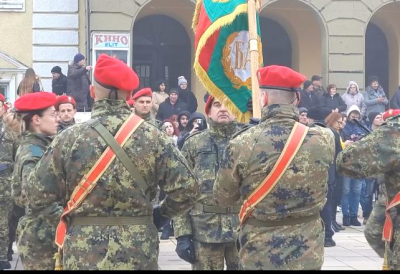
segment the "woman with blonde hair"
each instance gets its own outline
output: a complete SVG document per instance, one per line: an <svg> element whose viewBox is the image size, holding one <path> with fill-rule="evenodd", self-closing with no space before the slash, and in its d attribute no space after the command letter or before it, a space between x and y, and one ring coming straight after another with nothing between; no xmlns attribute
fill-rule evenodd
<svg viewBox="0 0 400 274"><path fill-rule="evenodd" d="M27 94L41 91L41 88L39 83L37 79L37 76L35 72L32 68L28 68L25 73L25 75L23 79L19 85L17 91L17 95L20 96Z"/></svg>

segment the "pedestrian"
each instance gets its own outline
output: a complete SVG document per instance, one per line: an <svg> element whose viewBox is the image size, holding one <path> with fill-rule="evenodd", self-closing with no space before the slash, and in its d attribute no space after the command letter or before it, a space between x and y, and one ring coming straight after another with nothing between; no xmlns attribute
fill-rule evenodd
<svg viewBox="0 0 400 274"><path fill-rule="evenodd" d="M319 100L318 95L314 92L314 87L311 81L307 80L303 83L303 88L300 92L300 101L298 105L298 108L304 108L308 109L307 116L309 119L310 125L315 119L319 119Z"/></svg>
<svg viewBox="0 0 400 274"><path fill-rule="evenodd" d="M133 104L134 113L146 121L152 124L157 127L159 126L160 122L156 121L155 117L153 116L151 112L152 106L153 105L152 98L153 94L150 88L143 88L135 93L132 98Z"/></svg>
<svg viewBox="0 0 400 274"><path fill-rule="evenodd" d="M77 111L80 112L88 111L88 101L90 80L87 72L92 70L92 66L86 66L86 60L85 56L79 53L74 56L73 62L70 62L69 64L67 76L67 94L75 99Z"/></svg>
<svg viewBox="0 0 400 274"><path fill-rule="evenodd" d="M330 113L337 112L339 113L345 111L347 107L345 103L339 93L337 93L337 89L336 85L332 84L329 84L326 89L327 91L320 96L319 103L319 113L320 115L319 120L324 121Z"/></svg>
<svg viewBox="0 0 400 274"><path fill-rule="evenodd" d="M32 205L32 211L38 214L43 214L54 205L60 204L74 210L64 212L56 233L56 242L63 254L56 254L57 262L62 258L63 270L158 270L159 241L157 229L163 222L161 215L171 218L190 209L199 195L199 191L196 179L186 162L171 140L157 128L131 113L126 101L139 84L139 79L133 70L120 60L101 54L94 70L94 82L90 89L95 101L91 121L78 124L73 127L58 134L44 156L39 161L27 188L32 195L27 196ZM156 195L158 186L167 193L166 197L154 211L151 201ZM71 202L76 201L78 193L83 193L78 204ZM85 189L90 183L91 195ZM110 145L115 153L112 157ZM62 266L56 264L58 270ZM93 174L97 169L100 173ZM40 251L40 245L36 247Z"/></svg>
<svg viewBox="0 0 400 274"><path fill-rule="evenodd" d="M56 102L56 94L48 92L27 94L16 100L15 104L16 112L16 119L21 120L22 134L20 144L16 152L13 176L12 194L15 202L18 206L25 209L25 215L18 221L17 236L18 234L17 245L21 260L24 270L50 270L54 269L54 263L53 256L56 251L56 246L53 241L55 234L55 227L57 218L61 215L62 208L58 206L48 209L40 214L35 214L33 210L32 205L27 198L33 192L26 192L26 186L37 163L42 156L52 140L51 136L54 136L57 132L58 117L54 105Z"/></svg>
<svg viewBox="0 0 400 274"><path fill-rule="evenodd" d="M281 66L267 66L257 72L260 89L260 102L262 109L262 117L260 123L244 131L230 141L224 153L213 189L214 197L218 205L225 207L235 204L239 199L245 201L239 214L241 224L238 237L240 264L242 270L316 270L321 268L324 260L324 227L319 214L326 201L328 170L334 159L334 138L331 130L318 126L310 128L298 123L299 113L296 105L299 99L298 89L306 77L289 68ZM291 163L281 161L277 162L282 153L288 158L293 159ZM285 149L289 141L291 150Z"/></svg>
<svg viewBox="0 0 400 274"><path fill-rule="evenodd" d="M178 90L180 98L181 101L187 104L188 112L193 113L197 110L198 104L197 99L193 92L189 89L188 88L188 83L185 77L184 76L180 76L179 78L178 76Z"/></svg>
<svg viewBox="0 0 400 274"><path fill-rule="evenodd" d="M188 111L181 111L183 112L179 113L178 118L177 117L179 128L178 126L179 132L178 140L182 138L183 138L183 136L190 132L189 129L189 120L191 116L190 112Z"/></svg>
<svg viewBox="0 0 400 274"><path fill-rule="evenodd" d="M302 124L307 126L308 125L308 121L307 116L308 111L305 107L301 107L300 109L299 107L299 122L302 123Z"/></svg>
<svg viewBox="0 0 400 274"><path fill-rule="evenodd" d="M202 131L208 128L207 122L205 117L202 113L198 112L194 112L194 113L190 115L190 118L187 125L187 133L186 133L179 138L177 144L178 144L178 148L181 150L186 140L190 135L195 133L199 131Z"/></svg>
<svg viewBox="0 0 400 274"><path fill-rule="evenodd" d="M324 88L321 81L323 77L317 75L313 75L311 79L312 84L314 93L315 94L319 97L326 93L327 92Z"/></svg>
<svg viewBox="0 0 400 274"><path fill-rule="evenodd" d="M171 89L170 91L169 98L167 98L164 102L160 104L159 109L157 113L156 119L160 121L167 119L173 115L179 115L180 112L188 110L188 107L186 103L180 100L180 93L175 89Z"/></svg>
<svg viewBox="0 0 400 274"><path fill-rule="evenodd" d="M172 139L175 145L177 145L177 141L179 133L179 131L175 124L172 120L168 119L166 119L160 126L160 128L166 135Z"/></svg>
<svg viewBox="0 0 400 274"><path fill-rule="evenodd" d="M398 216L395 205L399 204L399 191L398 184L400 176L400 163L399 159L400 147L398 143L400 138L400 111L389 111L383 114L384 123L376 130L353 145L348 146L338 155L336 163L337 163L338 172L347 177L358 179L369 177L376 177L384 173L384 183L386 188L387 200L385 212L386 216L383 214L373 221L372 216L366 226L372 226L379 227L380 218L387 218L383 226L383 230L381 239L385 241L385 255L384 266L392 270L400 270L400 263L398 262L400 246L398 230L400 224L391 217L391 209L394 216Z"/></svg>
<svg viewBox="0 0 400 274"><path fill-rule="evenodd" d="M58 97L56 102L55 104L55 108L58 114L60 121L59 119L58 128L58 133L70 127L75 124L75 120L74 118L76 114L76 104L75 100L71 97L66 95L63 95Z"/></svg>
<svg viewBox="0 0 400 274"><path fill-rule="evenodd" d="M152 108L152 112L154 116L156 116L160 105L162 103L169 97L167 90L167 85L165 80L158 80L154 86L153 88L152 99L153 103Z"/></svg>
<svg viewBox="0 0 400 274"><path fill-rule="evenodd" d="M377 76L370 76L368 80L368 85L365 91L364 96L364 100L366 107L366 111L365 115L367 116L372 112L377 112L382 113L386 110L385 109L389 102L383 89L379 84L379 80Z"/></svg>
<svg viewBox="0 0 400 274"><path fill-rule="evenodd" d="M354 81L349 81L349 83L345 93L342 96L342 98L345 103L347 107L345 111L346 113L352 105L355 105L360 109L361 117L365 117L366 113L366 107L363 94L360 92L358 84Z"/></svg>
<svg viewBox="0 0 400 274"><path fill-rule="evenodd" d="M53 79L52 82L52 92L59 96L63 95L67 93L67 78L62 72L62 71L61 67L57 66L54 66L51 71Z"/></svg>
<svg viewBox="0 0 400 274"><path fill-rule="evenodd" d="M174 219L177 244L176 251L179 257L192 264L192 270L223 270L225 261L227 270L238 270L239 264L238 252L235 245L239 221L238 216L240 205L240 200L235 205L227 207L217 205L213 197L212 191L217 170L215 167L219 165L226 147L233 136L240 128L234 117L227 109L223 102L209 95L205 109L209 122L210 128L191 135L186 141L182 150L183 154L199 180L201 195L191 212Z"/></svg>
<svg viewBox="0 0 400 274"><path fill-rule="evenodd" d="M32 68L28 68L25 73L24 77L20 83L17 89L17 95L20 96L27 94L41 91L41 88L39 83L36 78L36 74L34 70Z"/></svg>

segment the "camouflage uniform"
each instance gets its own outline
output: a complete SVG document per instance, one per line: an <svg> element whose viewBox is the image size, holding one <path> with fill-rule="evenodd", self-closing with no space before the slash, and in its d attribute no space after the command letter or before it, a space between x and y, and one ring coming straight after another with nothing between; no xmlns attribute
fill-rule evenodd
<svg viewBox="0 0 400 274"><path fill-rule="evenodd" d="M270 194L259 203L239 231L240 256L240 268L247 270L305 270L320 269L323 263L324 253L324 226L319 214L325 203L326 199L328 169L334 158L334 136L330 130L320 127L310 128L296 156L275 187L271 190ZM263 108L260 124L245 131L231 141L224 154L213 190L215 201L224 206L233 204L240 198L245 199L256 189L271 171L278 158L282 152L289 135L299 115L298 109L292 105L276 104Z"/></svg>
<svg viewBox="0 0 400 274"><path fill-rule="evenodd" d="M338 172L348 177L358 179L358 178L375 177L384 173L384 183L387 190L387 197L390 202L400 190L400 172L398 171L400 167L399 152L400 154L400 116L396 116L386 120L380 127L367 136L363 138L355 144L349 146L338 155L337 162ZM400 270L400 216L398 212L393 220L394 236L390 247L386 251L388 255L390 268L394 270Z"/></svg>
<svg viewBox="0 0 400 274"><path fill-rule="evenodd" d="M8 128L3 123L0 116L0 261L8 261L7 256L9 244L9 228L8 219L12 209L11 185L13 166L13 143L17 136Z"/></svg>
<svg viewBox="0 0 400 274"><path fill-rule="evenodd" d="M212 191L214 183L219 166L219 162L228 143L234 133L238 131L238 126L236 122L232 122L228 124L218 124L210 121L210 129L194 134L187 139L183 147L182 152L190 166L194 171L199 181L201 194L198 202L189 214L184 215L174 219L175 237L191 235L194 241L194 245L196 261L192 266L193 270L224 270L224 258L226 261L227 269L238 269L239 259L235 243L237 236L237 232L239 221L238 216L238 212L220 214L207 212L201 205L212 206L216 206ZM240 209L240 203L236 203L238 209Z"/></svg>
<svg viewBox="0 0 400 274"><path fill-rule="evenodd" d="M75 120L73 118L72 121L68 122L59 121L58 126L58 128L57 132L59 133L64 130L75 124Z"/></svg>
<svg viewBox="0 0 400 274"><path fill-rule="evenodd" d="M16 205L26 209L25 214L19 221L17 229L17 245L21 258L22 263L25 270L49 270L54 269L54 262L52 258L57 248L54 243L55 231L54 227L55 223L46 222L49 218L42 215L37 215L28 210L27 197L31 194L25 192L25 186L28 182L30 173L33 171L37 163L51 142L51 138L39 133L24 132L22 136L21 142L16 154L14 169L12 193ZM55 216L59 217L60 213Z"/></svg>
<svg viewBox="0 0 400 274"><path fill-rule="evenodd" d="M87 217L145 217L152 216L153 208L149 201L155 197L158 184L168 195L159 207L164 216L171 218L190 209L199 194L197 183L185 160L169 138L151 124L142 123L124 146L125 151L132 160L149 186L149 199L143 192L136 180L118 159L114 160L98 182L96 186L77 209L69 215L70 222L63 247L63 265L65 270L81 270L85 269L96 270L125 269L158 270L159 241L157 230L154 224L136 225L117 225L73 224L78 220L87 220ZM27 188L30 195L28 199L32 211L41 212L47 210L51 211L59 203L65 205L78 183L89 171L108 145L88 123L82 123L66 130L57 136L43 157L39 162ZM97 119L114 135L131 113L126 101L105 99L95 102L92 118Z"/></svg>

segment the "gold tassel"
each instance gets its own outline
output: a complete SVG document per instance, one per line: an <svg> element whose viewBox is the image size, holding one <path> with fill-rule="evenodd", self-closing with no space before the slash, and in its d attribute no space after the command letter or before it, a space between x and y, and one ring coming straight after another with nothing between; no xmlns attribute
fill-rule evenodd
<svg viewBox="0 0 400 274"><path fill-rule="evenodd" d="M387 241L385 245L384 259L383 263L382 270L390 270L388 262L388 258L387 251L389 247L389 245Z"/></svg>
<svg viewBox="0 0 400 274"><path fill-rule="evenodd" d="M56 254L55 252L53 259L55 259L55 270L63 270L63 267L61 257L61 252L60 248Z"/></svg>

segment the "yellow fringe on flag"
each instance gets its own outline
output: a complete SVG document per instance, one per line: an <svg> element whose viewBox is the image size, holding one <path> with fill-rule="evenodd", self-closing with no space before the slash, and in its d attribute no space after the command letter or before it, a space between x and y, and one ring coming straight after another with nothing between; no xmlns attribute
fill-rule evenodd
<svg viewBox="0 0 400 274"><path fill-rule="evenodd" d="M197 27L200 14L200 7L203 2L203 0L197 0L194 16L192 22L192 28L194 32L195 34L196 32Z"/></svg>

